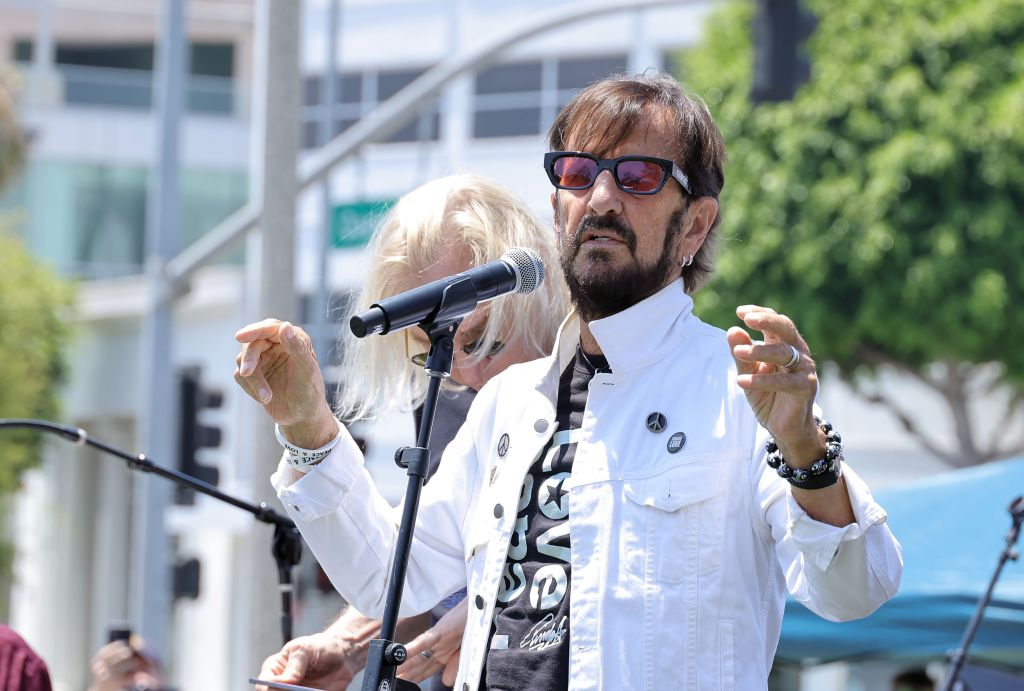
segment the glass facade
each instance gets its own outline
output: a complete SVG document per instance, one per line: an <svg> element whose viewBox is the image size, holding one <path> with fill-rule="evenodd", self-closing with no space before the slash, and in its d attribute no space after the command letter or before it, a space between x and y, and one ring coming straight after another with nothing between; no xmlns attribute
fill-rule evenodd
<svg viewBox="0 0 1024 691"><path fill-rule="evenodd" d="M57 43L53 62L63 82L63 103L73 106L102 106L135 109L151 109L153 101L153 74L154 46L146 43L120 43L102 44L80 43ZM189 75L187 81L186 106L191 112L231 115L238 105L234 75L235 46L219 43L192 43L189 52ZM32 60L33 46L30 40L21 40L14 43L14 59L22 64Z"/></svg>
<svg viewBox="0 0 1024 691"><path fill-rule="evenodd" d="M13 230L23 236L27 245L37 256L53 265L63 273L87 279L139 274L143 269L149 177L149 170L143 167L45 161L33 161L0 204L12 220ZM185 170L182 175L181 246L185 247L244 204L248 195L247 176L243 173L208 170ZM240 250L220 261L239 261Z"/></svg>

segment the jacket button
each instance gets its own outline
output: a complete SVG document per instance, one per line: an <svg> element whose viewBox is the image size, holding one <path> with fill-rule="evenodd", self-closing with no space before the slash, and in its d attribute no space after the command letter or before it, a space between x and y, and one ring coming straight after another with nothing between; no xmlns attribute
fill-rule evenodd
<svg viewBox="0 0 1024 691"><path fill-rule="evenodd" d="M462 686L462 691L469 691L470 687L469 687L468 683L464 682Z"/></svg>
<svg viewBox="0 0 1024 691"><path fill-rule="evenodd" d="M494 506L493 513L495 517L499 519L503 517L504 511L503 506L499 503Z"/></svg>
<svg viewBox="0 0 1024 691"><path fill-rule="evenodd" d="M540 433L544 432L547 428L549 424L547 420L543 419L539 419L535 421L534 428L536 432Z"/></svg>
<svg viewBox="0 0 1024 691"><path fill-rule="evenodd" d="M484 601L481 595L477 595L475 598L475 604L478 609L482 610L484 607Z"/></svg>

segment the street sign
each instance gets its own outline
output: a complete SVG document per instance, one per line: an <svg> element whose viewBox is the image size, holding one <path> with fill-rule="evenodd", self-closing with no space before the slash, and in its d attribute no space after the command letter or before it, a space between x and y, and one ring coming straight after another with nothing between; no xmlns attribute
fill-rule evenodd
<svg viewBox="0 0 1024 691"><path fill-rule="evenodd" d="M375 229L382 218L391 208L398 199L392 198L386 198L377 200L356 202L333 206L331 221L331 247L339 249L363 247L367 245Z"/></svg>

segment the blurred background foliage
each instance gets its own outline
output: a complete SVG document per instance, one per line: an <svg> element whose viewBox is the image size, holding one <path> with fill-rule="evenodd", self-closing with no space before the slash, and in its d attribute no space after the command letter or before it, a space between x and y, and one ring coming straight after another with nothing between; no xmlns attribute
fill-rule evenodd
<svg viewBox="0 0 1024 691"><path fill-rule="evenodd" d="M72 290L70 285L35 260L12 231L18 217L10 214L0 214L0 418L40 418L54 420L59 418L58 394L64 371L64 352L70 336ZM38 464L44 437L34 431L5 431L0 437L0 591L8 586L13 555L10 543L5 538L12 494L19 489L24 471ZM0 66L0 188L18 172L24 159L24 141L14 114L9 76Z"/></svg>
<svg viewBox="0 0 1024 691"><path fill-rule="evenodd" d="M12 90L12 84L15 78L12 71L0 64L0 189L2 189L6 184L21 167L24 161L24 142L16 118Z"/></svg>
<svg viewBox="0 0 1024 691"><path fill-rule="evenodd" d="M1024 300L1022 212L1024 208L1024 4L1017 0L848 0L842 3L807 0L819 23L806 46L812 65L811 77L790 102L754 105L751 100L753 2L731 2L712 16L702 44L680 56L681 81L707 101L728 144L729 158L722 204L724 211L717 275L696 299L703 318L722 327L736 323L734 306L754 302L772 306L794 317L818 361L834 361L842 377L871 400L886 405L925 446L952 465L969 465L1024 452L1024 440L1006 436L1024 391L1024 320L1014 314ZM946 403L957 442L939 444L932 430L946 421L921 421L871 382L881 366L907 374L929 387ZM1006 417L986 436L971 414L972 397L995 390L1007 397Z"/></svg>

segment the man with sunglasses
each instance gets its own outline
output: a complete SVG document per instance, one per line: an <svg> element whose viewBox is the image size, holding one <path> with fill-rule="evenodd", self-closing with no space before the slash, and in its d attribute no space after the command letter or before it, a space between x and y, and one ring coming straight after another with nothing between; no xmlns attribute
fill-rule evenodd
<svg viewBox="0 0 1024 691"><path fill-rule="evenodd" d="M691 295L710 276L726 149L708 109L665 74L606 78L576 94L554 122L544 167L555 188L551 198L561 264L576 312L563 326L550 357L509 368L481 390L422 499L403 604L409 612L424 609L455 588L468 584L469 613L456 689L766 689L787 592L816 612L835 621L866 616L896 592L902 569L901 551L865 484L843 464L841 437L816 415L817 374L808 347L789 318L753 304L736 309L745 327L763 334L757 342L740 326L723 333L693 316ZM352 442L345 436L324 462L333 481L330 506L322 505L325 495L279 485L279 495L315 551L338 555L322 564L344 595L366 611L380 611L395 537L395 518L382 510Z"/></svg>

